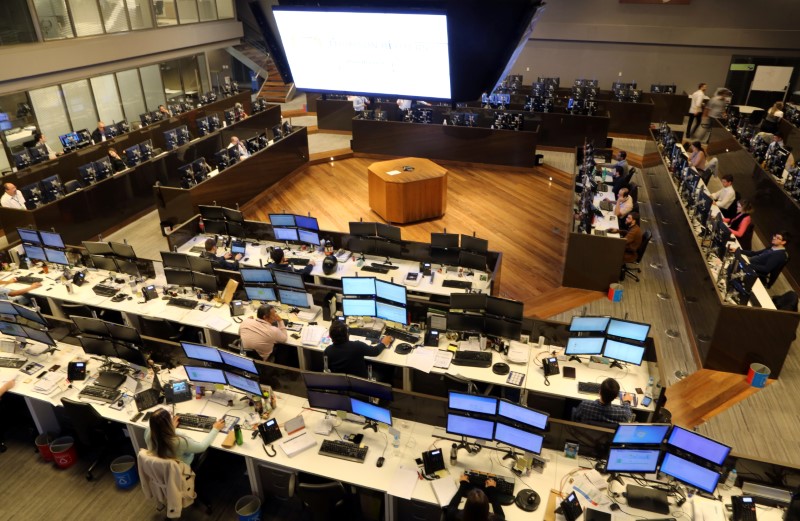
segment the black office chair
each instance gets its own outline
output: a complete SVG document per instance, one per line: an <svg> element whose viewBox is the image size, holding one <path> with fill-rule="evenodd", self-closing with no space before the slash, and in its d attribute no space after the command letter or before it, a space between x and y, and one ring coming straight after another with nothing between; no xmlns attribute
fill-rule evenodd
<svg viewBox="0 0 800 521"><path fill-rule="evenodd" d="M636 265L630 267L628 263L623 264L623 276L629 276L637 282L641 281L640 280L636 273L641 273L641 269L638 266L641 262L649 243L652 238L652 233L650 230L646 230L643 235L641 244L637 251L637 259L634 264Z"/></svg>
<svg viewBox="0 0 800 521"><path fill-rule="evenodd" d="M65 194L70 194L82 188L81 183L77 180L69 180L64 185L64 190Z"/></svg>
<svg viewBox="0 0 800 521"><path fill-rule="evenodd" d="M397 503L398 519L416 521L441 521L443 517L443 509L437 505L414 500L406 500L398 498Z"/></svg>
<svg viewBox="0 0 800 521"><path fill-rule="evenodd" d="M743 250L752 250L752 239L754 231L754 223L751 221L743 234L738 240Z"/></svg>
<svg viewBox="0 0 800 521"><path fill-rule="evenodd" d="M784 250L785 254L785 258L784 262L779 265L769 273L763 279L764 284L767 289L771 288L777 280L781 273L783 268L788 264L790 258L788 252Z"/></svg>
<svg viewBox="0 0 800 521"><path fill-rule="evenodd" d="M335 481L321 484L309 483L299 483L295 491L302 502L304 508L310 510L312 521L324 521L344 519L348 517L346 512L347 498L347 494L344 485L341 482Z"/></svg>
<svg viewBox="0 0 800 521"><path fill-rule="evenodd" d="M727 209L719 208L721 213L725 218L730 219L736 216L738 205L739 200L740 202L741 196L739 191L735 191L735 199Z"/></svg>
<svg viewBox="0 0 800 521"><path fill-rule="evenodd" d="M294 497L297 478L297 473L293 470L286 470L264 465L260 465L258 469L261 484L262 494L265 498L271 498L285 503Z"/></svg>
<svg viewBox="0 0 800 521"><path fill-rule="evenodd" d="M632 199L633 205L633 211L638 213L639 197L638 199L639 192L639 188L638 184L631 182L628 187L629 191L629 194Z"/></svg>
<svg viewBox="0 0 800 521"><path fill-rule="evenodd" d="M62 310L66 316L77 316L91 318L96 318L94 314L91 309L87 306L83 304L78 304L63 302L61 302L61 306Z"/></svg>
<svg viewBox="0 0 800 521"><path fill-rule="evenodd" d="M111 441L110 431L111 423L101 416L90 403L85 403L65 398L61 399L65 413L71 424L81 445L89 451L94 451L96 456L86 474L86 479L90 481L94 478L92 473L96 466L104 460Z"/></svg>
<svg viewBox="0 0 800 521"><path fill-rule="evenodd" d="M187 327L178 325L165 319L140 316L139 318L141 325L141 335L162 339L166 339L174 342L178 342L183 339L190 340L183 337L187 331ZM198 341L197 337L192 339L192 341Z"/></svg>

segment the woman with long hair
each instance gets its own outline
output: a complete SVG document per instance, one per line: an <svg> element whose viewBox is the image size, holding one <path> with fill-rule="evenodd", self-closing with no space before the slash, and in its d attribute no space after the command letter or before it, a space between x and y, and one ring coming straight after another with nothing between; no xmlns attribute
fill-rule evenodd
<svg viewBox="0 0 800 521"><path fill-rule="evenodd" d="M751 216L753 208L750 202L744 199L737 201L737 211L735 216L729 219L724 217L724 222L728 224L731 232L741 244L743 249L747 250L751 250L751 241L752 233L748 236L746 236L751 223Z"/></svg>
<svg viewBox="0 0 800 521"><path fill-rule="evenodd" d="M782 101L777 101L768 110L760 129L765 132L774 133L778 130L778 125L781 119L784 115L783 110L784 105Z"/></svg>
<svg viewBox="0 0 800 521"><path fill-rule="evenodd" d="M495 480L490 478L486 480L486 491L471 485L466 475L462 475L459 489L452 499L447 508L446 521L503 521L505 517L497 496ZM463 497L467 497L463 510L459 510L459 505ZM488 512L491 503L493 512Z"/></svg>
<svg viewBox="0 0 800 521"><path fill-rule="evenodd" d="M220 430L225 426L225 422L221 420L215 422L212 429L202 441L198 442L177 434L176 429L179 423L179 419L171 415L168 410L159 407L151 416L145 434L145 439L148 450L159 457L164 458L181 460L190 465L196 454L205 452L216 437Z"/></svg>

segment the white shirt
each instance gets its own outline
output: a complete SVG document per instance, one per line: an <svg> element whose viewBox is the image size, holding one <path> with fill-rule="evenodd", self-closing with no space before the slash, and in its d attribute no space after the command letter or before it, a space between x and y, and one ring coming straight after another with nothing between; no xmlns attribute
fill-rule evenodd
<svg viewBox="0 0 800 521"><path fill-rule="evenodd" d="M735 191L732 185L724 187L720 190L712 194L712 198L716 200L719 207L724 209L728 209L735 200Z"/></svg>
<svg viewBox="0 0 800 521"><path fill-rule="evenodd" d="M702 111L702 105L705 98L704 92L700 88L690 96L691 100L691 103L689 111L692 114L696 114Z"/></svg>
<svg viewBox="0 0 800 521"><path fill-rule="evenodd" d="M354 110L360 112L365 110L368 99L362 96L353 96L351 102L352 100Z"/></svg>
<svg viewBox="0 0 800 521"><path fill-rule="evenodd" d="M397 99L397 104L400 110L407 110L411 109L411 104L412 104L411 100L401 99Z"/></svg>
<svg viewBox="0 0 800 521"><path fill-rule="evenodd" d="M8 194L9 193L4 193L0 199L0 206L8 208L26 209L25 203L25 199L21 192L18 189L13 197Z"/></svg>

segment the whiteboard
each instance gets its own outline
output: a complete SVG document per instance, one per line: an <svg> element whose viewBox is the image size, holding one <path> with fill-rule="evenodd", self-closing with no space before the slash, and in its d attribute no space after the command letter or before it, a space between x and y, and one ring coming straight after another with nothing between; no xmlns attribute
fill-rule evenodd
<svg viewBox="0 0 800 521"><path fill-rule="evenodd" d="M788 89L793 71L793 67L767 66L757 66L754 79L751 85L751 90L761 91L784 92Z"/></svg>

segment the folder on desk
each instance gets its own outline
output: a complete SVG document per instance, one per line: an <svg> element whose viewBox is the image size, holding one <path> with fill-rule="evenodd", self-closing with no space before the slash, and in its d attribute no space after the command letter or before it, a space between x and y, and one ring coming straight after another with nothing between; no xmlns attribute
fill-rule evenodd
<svg viewBox="0 0 800 521"><path fill-rule="evenodd" d="M458 488L455 483L455 481L451 476L447 476L441 479L430 481L432 489L433 489L436 499L440 506L444 507L448 505L457 492Z"/></svg>

